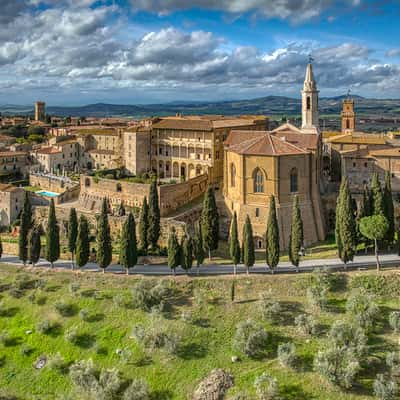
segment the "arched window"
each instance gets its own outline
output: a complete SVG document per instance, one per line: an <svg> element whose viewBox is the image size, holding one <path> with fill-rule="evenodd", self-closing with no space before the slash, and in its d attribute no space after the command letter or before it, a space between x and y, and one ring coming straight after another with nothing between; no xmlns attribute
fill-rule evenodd
<svg viewBox="0 0 400 400"><path fill-rule="evenodd" d="M264 191L264 178L263 174L261 170L257 168L253 173L253 178L254 192L257 193L263 193Z"/></svg>
<svg viewBox="0 0 400 400"><path fill-rule="evenodd" d="M309 110L311 109L311 98L308 96L306 100L306 104L307 103L306 105L308 111Z"/></svg>
<svg viewBox="0 0 400 400"><path fill-rule="evenodd" d="M346 121L346 129L350 129L350 121L348 118Z"/></svg>
<svg viewBox="0 0 400 400"><path fill-rule="evenodd" d="M293 168L290 173L290 192L297 192L298 190L298 175L297 168Z"/></svg>
<svg viewBox="0 0 400 400"><path fill-rule="evenodd" d="M230 169L230 175L231 187L235 187L236 173L236 169L234 164L232 162Z"/></svg>

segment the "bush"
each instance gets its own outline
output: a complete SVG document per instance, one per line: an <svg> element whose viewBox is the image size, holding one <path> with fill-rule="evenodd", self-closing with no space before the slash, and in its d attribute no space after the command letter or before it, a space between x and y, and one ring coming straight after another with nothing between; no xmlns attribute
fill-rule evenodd
<svg viewBox="0 0 400 400"><path fill-rule="evenodd" d="M66 363L64 359L61 355L60 352L55 353L57 354L51 356L48 358L47 365L49 368L58 372L64 372L64 371L66 367Z"/></svg>
<svg viewBox="0 0 400 400"><path fill-rule="evenodd" d="M69 290L71 294L76 294L80 289L80 284L75 282L71 282L69 286Z"/></svg>
<svg viewBox="0 0 400 400"><path fill-rule="evenodd" d="M233 349L252 358L260 357L264 353L267 342L268 335L264 328L251 320L247 320L239 323L236 328L236 331L233 340Z"/></svg>
<svg viewBox="0 0 400 400"><path fill-rule="evenodd" d="M161 281L155 284L151 281L147 280L141 280L132 290L132 303L135 308L139 308L145 311L150 311L154 307L158 307L161 311L164 309L166 300L171 294L171 288L167 281Z"/></svg>
<svg viewBox="0 0 400 400"><path fill-rule="evenodd" d="M78 342L79 338L79 332L77 327L71 327L65 331L64 336L65 340L73 344L75 344Z"/></svg>
<svg viewBox="0 0 400 400"><path fill-rule="evenodd" d="M57 323L53 321L46 319L44 320L43 320L38 323L36 328L39 333L44 334L48 334L56 327Z"/></svg>
<svg viewBox="0 0 400 400"><path fill-rule="evenodd" d="M79 318L83 321L88 321L90 319L90 315L88 311L85 309L81 309L83 310L80 310L79 314Z"/></svg>
<svg viewBox="0 0 400 400"><path fill-rule="evenodd" d="M279 390L277 380L266 373L261 374L263 375L258 376L255 380L254 384L258 400L279 400Z"/></svg>
<svg viewBox="0 0 400 400"><path fill-rule="evenodd" d="M188 324L194 323L193 322L193 313L189 310L185 310L183 311L182 311L180 319L184 322Z"/></svg>
<svg viewBox="0 0 400 400"><path fill-rule="evenodd" d="M89 393L97 387L96 371L93 364L93 362L90 358L89 360L85 360L79 361L71 365L69 371L69 375L71 380L73 384L85 392Z"/></svg>
<svg viewBox="0 0 400 400"><path fill-rule="evenodd" d="M25 356L29 356L33 351L33 348L28 344L22 344L20 351L21 355Z"/></svg>
<svg viewBox="0 0 400 400"><path fill-rule="evenodd" d="M331 346L341 348L344 350L349 350L354 353L357 357L361 357L365 355L367 348L367 338L362 328L353 325L341 320L338 320L333 323L330 330L328 334L328 338Z"/></svg>
<svg viewBox="0 0 400 400"><path fill-rule="evenodd" d="M326 308L327 302L327 290L325 286L319 285L312 285L314 286L310 286L307 290L307 300L311 308L315 310L322 310Z"/></svg>
<svg viewBox="0 0 400 400"><path fill-rule="evenodd" d="M147 349L152 350L163 347L165 342L165 334L162 330L160 326L154 327L145 328L141 325L135 325L132 331L132 337L140 344Z"/></svg>
<svg viewBox="0 0 400 400"><path fill-rule="evenodd" d="M373 296L365 291L361 290L362 291L355 291L351 293L346 303L346 310L350 315L354 319L358 325L367 331L371 330L379 314L379 308L375 302Z"/></svg>
<svg viewBox="0 0 400 400"><path fill-rule="evenodd" d="M75 314L75 306L71 303L66 302L62 300L55 302L55 308L61 316L66 317L67 317L71 316Z"/></svg>
<svg viewBox="0 0 400 400"><path fill-rule="evenodd" d="M124 392L122 399L125 400L150 400L150 396L148 387L147 382L141 379L134 379Z"/></svg>
<svg viewBox="0 0 400 400"><path fill-rule="evenodd" d="M259 311L263 319L268 320L272 322L277 322L281 314L282 309L279 302L272 298L271 292L262 292L260 296Z"/></svg>
<svg viewBox="0 0 400 400"><path fill-rule="evenodd" d="M12 340L11 336L7 330L3 330L0 334L0 343L1 343L5 346L7 346L11 344Z"/></svg>
<svg viewBox="0 0 400 400"><path fill-rule="evenodd" d="M284 343L279 345L278 348L278 359L281 366L288 368L293 368L295 364L296 360L296 348L294 344L295 343L291 343L287 342L289 343Z"/></svg>
<svg viewBox="0 0 400 400"><path fill-rule="evenodd" d="M311 315L303 314L299 314L295 319L295 323L296 329L298 333L304 336L312 336L316 334L317 329L317 325L315 320L313 316Z"/></svg>
<svg viewBox="0 0 400 400"><path fill-rule="evenodd" d="M174 332L169 332L164 334L164 348L167 353L172 356L177 356L181 347L182 338L181 337L178 333Z"/></svg>
<svg viewBox="0 0 400 400"><path fill-rule="evenodd" d="M400 376L400 353L398 352L389 352L386 357L386 364L390 369L390 374L393 376Z"/></svg>
<svg viewBox="0 0 400 400"><path fill-rule="evenodd" d="M382 400L390 400L395 399L398 391L397 383L390 377L386 376L382 374L378 374L373 384L374 394L377 399Z"/></svg>
<svg viewBox="0 0 400 400"><path fill-rule="evenodd" d="M389 314L389 323L390 327L394 330L395 333L398 333L400 330L400 312L398 311L394 311Z"/></svg>
<svg viewBox="0 0 400 400"><path fill-rule="evenodd" d="M314 360L314 368L316 372L322 375L332 383L346 389L352 387L356 375L360 369L360 364L355 354L352 350L338 347L336 346L331 346L326 349L318 352Z"/></svg>

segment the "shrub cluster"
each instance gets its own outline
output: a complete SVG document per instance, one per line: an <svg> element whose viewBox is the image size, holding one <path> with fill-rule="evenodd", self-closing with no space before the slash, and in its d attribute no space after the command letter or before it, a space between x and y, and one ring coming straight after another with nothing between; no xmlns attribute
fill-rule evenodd
<svg viewBox="0 0 400 400"><path fill-rule="evenodd" d="M303 314L299 314L295 319L295 324L297 332L301 335L306 336L312 336L316 334L317 330L317 325L315 320L313 316L311 315Z"/></svg>
<svg viewBox="0 0 400 400"><path fill-rule="evenodd" d="M237 325L235 334L233 340L233 349L249 357L254 358L262 356L265 351L266 346L268 337L268 334L263 327L251 320L241 322Z"/></svg>
<svg viewBox="0 0 400 400"><path fill-rule="evenodd" d="M279 400L279 389L278 385L277 380L266 373L261 374L263 375L258 376L255 380L254 385L256 392L257 398L260 400Z"/></svg>
<svg viewBox="0 0 400 400"><path fill-rule="evenodd" d="M132 290L132 303L133 307L141 309L145 311L150 311L154 308L157 308L161 310L164 310L166 300L172 293L172 289L170 285L167 281L161 281L155 284L151 281L147 280L141 280Z"/></svg>
<svg viewBox="0 0 400 400"><path fill-rule="evenodd" d="M259 308L259 312L263 319L268 320L272 322L278 322L281 314L282 309L279 302L273 299L271 292L266 292L260 293L260 300L258 308Z"/></svg>
<svg viewBox="0 0 400 400"><path fill-rule="evenodd" d="M369 293L364 290L356 290L351 293L346 303L346 311L357 324L361 327L367 331L370 331L373 327L375 321L376 321L379 314L379 308L375 302L373 296Z"/></svg>

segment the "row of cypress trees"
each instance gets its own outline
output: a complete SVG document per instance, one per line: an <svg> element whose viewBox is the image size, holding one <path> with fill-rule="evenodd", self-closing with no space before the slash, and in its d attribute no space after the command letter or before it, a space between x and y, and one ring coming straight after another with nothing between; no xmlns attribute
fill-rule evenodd
<svg viewBox="0 0 400 400"><path fill-rule="evenodd" d="M390 172L386 172L384 185L383 189L376 173L372 176L370 188L365 187L362 198L358 207L351 195L347 178L343 176L337 201L336 210L335 237L340 259L346 264L353 259L356 252L357 244L362 243L368 245L368 239L361 234L360 228L360 224L363 218L373 216L383 216L387 223L387 229L381 244L389 247L393 244L395 237L395 227L394 208L392 196Z"/></svg>
<svg viewBox="0 0 400 400"><path fill-rule="evenodd" d="M241 248L238 236L238 225L236 212L234 212L233 218L231 224L229 239L229 246L230 256L234 266L234 272L236 275L237 266L241 260L249 274L249 268L253 266L255 262L255 255L253 231L251 221L248 214L243 227L242 242ZM266 240L266 252L265 254L266 262L272 273L278 264L280 256L280 245L279 228L277 219L275 197L271 196L269 209L269 213L266 232L265 236ZM298 268L300 257L300 251L303 245L303 226L298 198L296 195L293 201L291 230L289 241L289 258L293 265Z"/></svg>

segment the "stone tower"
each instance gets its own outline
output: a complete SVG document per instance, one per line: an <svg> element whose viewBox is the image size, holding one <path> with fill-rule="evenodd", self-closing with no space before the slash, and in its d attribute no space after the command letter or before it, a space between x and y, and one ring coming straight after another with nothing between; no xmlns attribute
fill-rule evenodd
<svg viewBox="0 0 400 400"><path fill-rule="evenodd" d="M309 62L307 66L305 79L303 88L302 93L302 129L311 131L315 134L315 130L319 128L318 100L318 92L317 87L314 76L311 62Z"/></svg>
<svg viewBox="0 0 400 400"><path fill-rule="evenodd" d="M45 102L39 101L38 100L35 104L35 121L40 121L44 122L46 118L45 106Z"/></svg>
<svg viewBox="0 0 400 400"><path fill-rule="evenodd" d="M343 100L341 117L342 119L342 132L345 133L353 133L355 129L355 118L354 103L354 99L348 98L347 98Z"/></svg>

